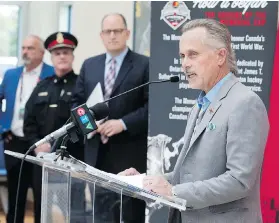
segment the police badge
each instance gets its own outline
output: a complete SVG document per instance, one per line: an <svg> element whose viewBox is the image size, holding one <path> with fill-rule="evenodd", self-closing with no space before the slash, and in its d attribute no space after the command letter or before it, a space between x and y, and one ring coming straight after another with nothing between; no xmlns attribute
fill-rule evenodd
<svg viewBox="0 0 279 223"><path fill-rule="evenodd" d="M57 35L56 39L57 43L63 43L64 42L64 38L62 33L58 32L60 33L57 33Z"/></svg>

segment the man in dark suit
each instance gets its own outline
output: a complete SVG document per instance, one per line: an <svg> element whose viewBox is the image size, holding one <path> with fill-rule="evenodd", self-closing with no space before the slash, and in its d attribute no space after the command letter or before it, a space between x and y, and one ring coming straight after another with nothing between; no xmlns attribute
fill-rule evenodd
<svg viewBox="0 0 279 223"><path fill-rule="evenodd" d="M30 35L24 41L22 47L22 58L24 65L17 68L6 71L2 82L0 86L0 108L2 108L2 100L6 98L6 110L4 111L0 110L0 133L4 141L4 150L10 150L16 152L25 153L28 149L28 144L24 136L23 129L23 120L26 103L37 83L46 77L54 75L54 68L42 62L44 54L44 48L43 41L38 36ZM5 165L7 172L8 194L8 206L7 223L13 223L14 221L16 196L17 192L18 176L20 168L20 160L16 158L6 155L4 155L5 159ZM21 187L20 187L17 212L17 223L23 222L24 218L25 205L28 187L31 186L32 178L32 164L26 162L23 166L22 175L24 176L21 181Z"/></svg>
<svg viewBox="0 0 279 223"><path fill-rule="evenodd" d="M98 134L86 142L85 153L85 162L106 172L117 173L132 165L146 172L147 140L148 118L148 87L137 90L112 100L108 102L110 113L108 119L98 126ZM107 52L103 54L88 59L83 63L79 77L77 81L74 97L78 104L85 103L96 85L100 83L102 87L104 98L108 99L116 95L147 82L149 77L149 58L131 51L127 46L126 43L130 35L124 16L120 14L109 14L104 17L102 21L102 30L100 35L102 39ZM101 222L119 222L117 214L111 209L118 210L112 207L115 203L118 195L106 192L104 194L96 192L95 203L95 215L97 212L101 214L101 219L95 219ZM125 222L144 222L145 214L145 202L138 200L125 198L123 209L123 217ZM111 203L107 207L105 203Z"/></svg>

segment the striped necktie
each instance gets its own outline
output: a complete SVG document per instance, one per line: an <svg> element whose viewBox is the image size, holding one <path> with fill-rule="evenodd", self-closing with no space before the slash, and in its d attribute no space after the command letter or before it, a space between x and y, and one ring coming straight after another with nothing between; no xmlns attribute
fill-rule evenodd
<svg viewBox="0 0 279 223"><path fill-rule="evenodd" d="M104 100L106 100L110 98L114 85L116 77L116 61L113 57L110 61L110 66L108 72L105 76L105 80L104 84L105 88ZM104 135L101 135L101 140L103 144L106 144L108 141L108 137Z"/></svg>
<svg viewBox="0 0 279 223"><path fill-rule="evenodd" d="M104 99L106 100L110 98L115 81L116 77L116 61L113 57L110 61L110 66L108 72L105 76L105 83L104 81L105 90Z"/></svg>

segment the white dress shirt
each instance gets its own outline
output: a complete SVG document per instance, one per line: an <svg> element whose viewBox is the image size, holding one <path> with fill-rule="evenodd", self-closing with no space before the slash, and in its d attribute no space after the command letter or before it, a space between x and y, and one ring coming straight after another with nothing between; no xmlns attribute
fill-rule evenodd
<svg viewBox="0 0 279 223"><path fill-rule="evenodd" d="M43 63L42 63L34 69L28 72L27 72L25 66L24 68L18 83L16 95L14 108L13 117L11 125L11 130L13 134L17 136L22 137L24 136L23 130L24 114L25 105L27 102L32 92L36 86L39 80L40 75L42 70Z"/></svg>

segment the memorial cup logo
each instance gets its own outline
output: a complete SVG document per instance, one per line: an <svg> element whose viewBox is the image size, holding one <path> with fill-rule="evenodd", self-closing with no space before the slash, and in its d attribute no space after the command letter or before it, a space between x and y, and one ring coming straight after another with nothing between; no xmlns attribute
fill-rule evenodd
<svg viewBox="0 0 279 223"><path fill-rule="evenodd" d="M190 11L184 2L180 1L169 1L171 2L167 2L163 9L161 11L161 15L160 20L162 20L162 19L174 30L178 29L184 22L191 19L190 15Z"/></svg>

